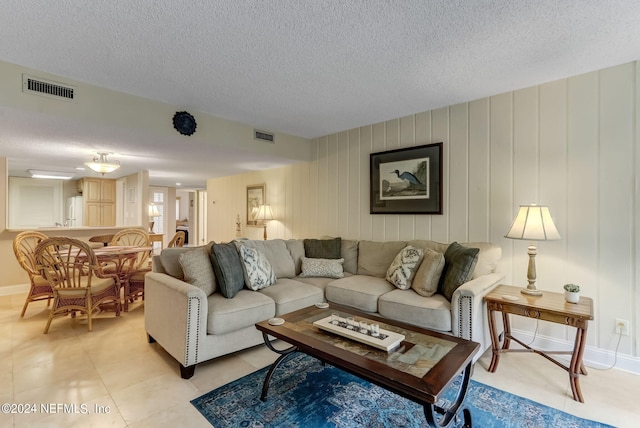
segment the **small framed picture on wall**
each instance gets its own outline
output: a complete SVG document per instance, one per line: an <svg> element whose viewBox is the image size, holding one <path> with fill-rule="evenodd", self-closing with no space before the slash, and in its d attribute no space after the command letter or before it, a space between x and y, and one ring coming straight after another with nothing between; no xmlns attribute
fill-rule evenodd
<svg viewBox="0 0 640 428"><path fill-rule="evenodd" d="M266 184L262 184L254 185L247 186L246 195L246 217L248 226L258 226L256 219L260 205L266 204Z"/></svg>

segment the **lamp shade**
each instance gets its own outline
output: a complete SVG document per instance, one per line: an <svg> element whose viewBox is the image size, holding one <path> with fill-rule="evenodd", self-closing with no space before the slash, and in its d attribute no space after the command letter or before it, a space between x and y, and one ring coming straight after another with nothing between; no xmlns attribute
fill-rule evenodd
<svg viewBox="0 0 640 428"><path fill-rule="evenodd" d="M507 238L533 241L542 240L556 240L561 239L560 235L554 223L547 206L541 206L534 204L529 205L521 205L519 210L509 230L505 236Z"/></svg>
<svg viewBox="0 0 640 428"><path fill-rule="evenodd" d="M149 207L148 213L149 217L156 217L160 216L160 211L159 213L158 207L153 204L150 204Z"/></svg>
<svg viewBox="0 0 640 428"><path fill-rule="evenodd" d="M273 215L272 210L270 205L266 204L259 206L257 214L255 218L257 220L267 221L268 220L273 220Z"/></svg>

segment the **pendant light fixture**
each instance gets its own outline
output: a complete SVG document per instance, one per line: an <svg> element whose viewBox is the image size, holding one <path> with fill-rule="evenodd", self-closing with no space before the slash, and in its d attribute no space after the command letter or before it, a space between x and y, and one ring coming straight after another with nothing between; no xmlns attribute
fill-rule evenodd
<svg viewBox="0 0 640 428"><path fill-rule="evenodd" d="M120 167L120 163L117 161L108 161L107 157L109 153L98 153L98 156L94 157L92 161L84 163L91 169L103 175L106 173L110 173L114 171Z"/></svg>

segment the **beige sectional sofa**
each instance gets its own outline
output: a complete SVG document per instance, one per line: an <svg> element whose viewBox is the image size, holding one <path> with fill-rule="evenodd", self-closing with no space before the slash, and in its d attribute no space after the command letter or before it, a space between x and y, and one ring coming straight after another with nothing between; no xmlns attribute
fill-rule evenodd
<svg viewBox="0 0 640 428"><path fill-rule="evenodd" d="M494 271L502 253L500 247L486 242L462 243L463 248L478 248L476 260L469 273L468 279L452 292L450 300L438 292L427 298L413 288L399 289L384 278L400 250L408 246L419 248L421 252L434 251L441 255L446 253L450 245L426 240L384 242L340 240L338 244L344 278L309 276L313 260L306 258L304 239L278 240L265 241L235 241L236 247L256 248L268 261L277 280L274 284L254 291L244 287L232 298L225 297L220 291L220 282L215 292L207 295L216 286L208 287L206 283L215 282L202 256L202 268L207 272L193 274L193 266L187 266L190 272L186 279L183 269L185 258L182 254L196 250L208 255L212 252L212 243L205 247L189 247L165 249L153 261L153 271L145 276L145 326L150 342L157 342L180 363L182 378L191 378L198 363L263 343L262 334L254 327L255 323L321 302L327 301L385 317L475 341L481 344L481 353L490 346L485 305L482 298L503 279L503 275ZM330 263L335 267L335 259Z"/></svg>

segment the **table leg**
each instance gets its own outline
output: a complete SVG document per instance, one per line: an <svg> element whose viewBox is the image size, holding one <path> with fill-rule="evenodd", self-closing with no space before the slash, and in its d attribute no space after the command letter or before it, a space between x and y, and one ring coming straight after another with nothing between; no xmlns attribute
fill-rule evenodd
<svg viewBox="0 0 640 428"><path fill-rule="evenodd" d="M460 408L463 402L467 392L471 371L472 363L470 362L464 370L462 383L457 395L456 398L448 409L444 409L439 407L434 404L424 404L424 411L427 422L430 427L447 427L454 423L455 423L456 416L460 410L462 410L464 422L463 428L472 428L471 412L466 408ZM443 416L438 420L436 420L436 414L440 414Z"/></svg>
<svg viewBox="0 0 640 428"><path fill-rule="evenodd" d="M584 367L582 359L586 342L586 328L577 327L575 342L569 369L570 382L573 395L573 399L582 403L584 402L579 382L579 378L580 374L586 374L586 370Z"/></svg>
<svg viewBox="0 0 640 428"><path fill-rule="evenodd" d="M500 355L499 350L499 339L496 326L495 319L495 311L491 309L488 309L488 323L492 346L492 359L488 371L491 372L495 372L496 369L499 362Z"/></svg>
<svg viewBox="0 0 640 428"><path fill-rule="evenodd" d="M502 349L510 349L511 335L510 320L509 315L508 313L503 312L502 315L504 331L504 339Z"/></svg>

